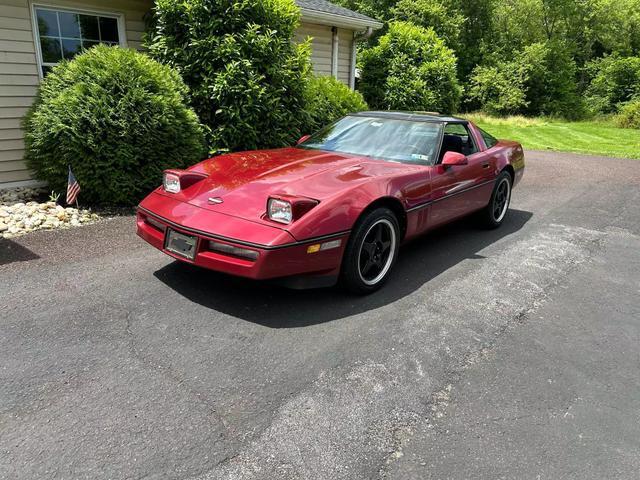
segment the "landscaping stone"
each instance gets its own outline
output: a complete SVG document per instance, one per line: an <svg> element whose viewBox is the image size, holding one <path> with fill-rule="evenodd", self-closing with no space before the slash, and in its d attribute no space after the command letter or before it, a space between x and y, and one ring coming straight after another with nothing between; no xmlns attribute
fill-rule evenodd
<svg viewBox="0 0 640 480"><path fill-rule="evenodd" d="M63 207L52 200L44 202L38 202L33 199L42 198L44 193L42 189L26 188L16 188L16 189L0 191L0 237L9 238L21 235L31 231L43 229L68 228L94 223L101 217L88 209L69 207Z"/></svg>

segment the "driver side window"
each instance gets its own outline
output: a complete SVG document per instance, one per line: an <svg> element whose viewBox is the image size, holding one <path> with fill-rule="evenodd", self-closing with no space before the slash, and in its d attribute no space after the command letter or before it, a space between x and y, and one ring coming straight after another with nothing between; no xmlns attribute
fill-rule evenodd
<svg viewBox="0 0 640 480"><path fill-rule="evenodd" d="M466 125L461 123L448 123L445 127L444 131L443 142L440 154L440 161L447 151L451 151L464 154L466 157L479 151L472 136Z"/></svg>

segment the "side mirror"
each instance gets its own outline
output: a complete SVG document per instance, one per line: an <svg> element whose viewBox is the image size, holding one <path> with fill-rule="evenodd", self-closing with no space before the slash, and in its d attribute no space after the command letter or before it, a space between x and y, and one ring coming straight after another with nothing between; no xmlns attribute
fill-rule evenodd
<svg viewBox="0 0 640 480"><path fill-rule="evenodd" d="M448 166L452 166L467 165L468 161L466 156L461 153L451 151L447 151L443 156L442 165Z"/></svg>
<svg viewBox="0 0 640 480"><path fill-rule="evenodd" d="M296 145L298 145L302 143L311 137L309 136L311 135L303 135L296 143Z"/></svg>

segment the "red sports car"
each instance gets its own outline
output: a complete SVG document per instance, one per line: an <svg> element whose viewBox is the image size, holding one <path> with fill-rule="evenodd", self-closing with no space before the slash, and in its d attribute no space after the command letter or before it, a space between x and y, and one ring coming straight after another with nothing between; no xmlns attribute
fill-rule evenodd
<svg viewBox="0 0 640 480"><path fill-rule="evenodd" d="M378 289L387 279L397 257L400 244L453 220L477 211L487 227L496 228L502 223L508 211L512 188L521 180L524 170L523 148L514 141L497 140L467 120L432 114L405 112L363 112L349 115L310 136L303 137L295 147L225 154L205 160L185 170L165 170L163 184L141 202L137 217L137 234L155 247L178 260L225 273L256 279L283 279L292 287L333 285L339 280L350 290L363 294Z"/></svg>

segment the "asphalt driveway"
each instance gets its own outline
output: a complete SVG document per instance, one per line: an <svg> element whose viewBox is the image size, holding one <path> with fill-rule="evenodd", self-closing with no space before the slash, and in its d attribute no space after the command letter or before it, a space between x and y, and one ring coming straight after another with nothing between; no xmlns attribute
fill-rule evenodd
<svg viewBox="0 0 640 480"><path fill-rule="evenodd" d="M537 479L638 478L640 461L640 161L530 151L524 182L515 190L510 214L501 230L487 232L464 220L404 247L390 283L380 292L360 299L335 290L291 291L231 278L177 264L135 237L133 217L123 217L72 230L34 233L15 240L0 240L0 478L335 479L390 478L526 478Z"/></svg>

